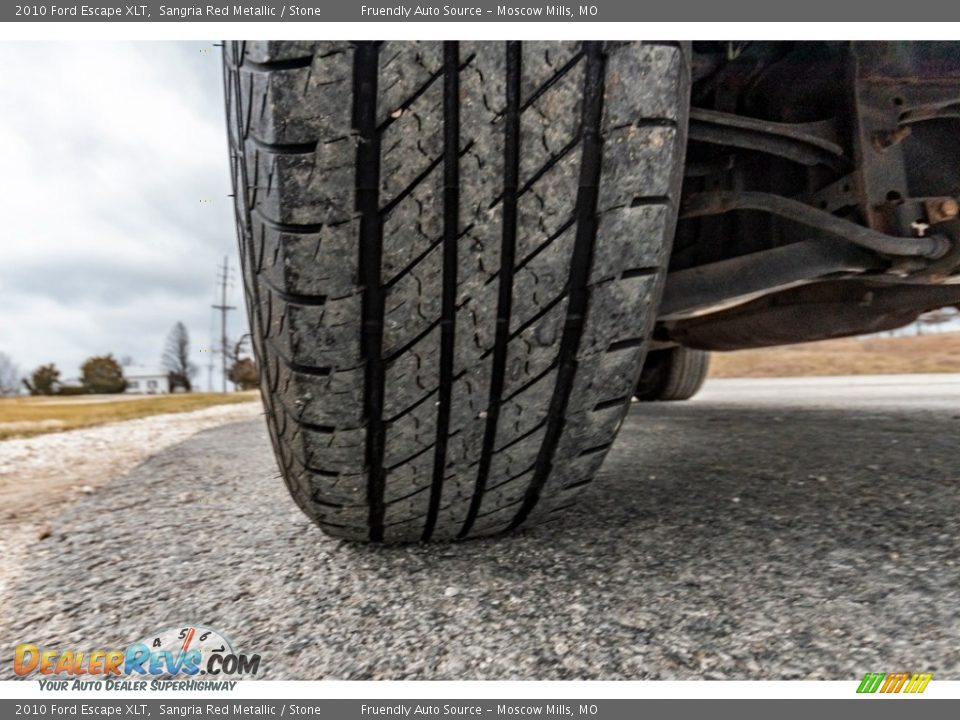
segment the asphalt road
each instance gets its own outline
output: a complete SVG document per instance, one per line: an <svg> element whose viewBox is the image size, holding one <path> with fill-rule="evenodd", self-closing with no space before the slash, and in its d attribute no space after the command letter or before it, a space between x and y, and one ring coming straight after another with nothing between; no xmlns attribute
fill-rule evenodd
<svg viewBox="0 0 960 720"><path fill-rule="evenodd" d="M72 506L52 526L52 536L33 542L13 595L4 655L18 642L87 648L125 644L158 628L192 622L220 628L243 651L262 654L261 678L632 679L859 679L866 671L932 671L939 680L960 678L960 376L786 381L714 381L691 403L634 405L599 480L582 505L556 524L507 537L450 545L395 547L357 546L326 538L299 513L277 478L265 431L257 421L211 429L161 453ZM4 661L0 677L12 674Z"/></svg>

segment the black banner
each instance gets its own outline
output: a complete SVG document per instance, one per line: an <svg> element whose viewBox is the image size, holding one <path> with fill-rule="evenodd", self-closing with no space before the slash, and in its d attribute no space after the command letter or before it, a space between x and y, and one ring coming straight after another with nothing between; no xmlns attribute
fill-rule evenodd
<svg viewBox="0 0 960 720"><path fill-rule="evenodd" d="M334 3L328 0L268 1L244 0L212 3L142 0L132 2L93 0L89 2L44 2L4 5L0 9L0 21L43 22L295 22L313 21L330 22L652 22L702 21L707 22L798 22L802 21L893 22L936 20L938 24L960 19L960 4L921 0L906 4L880 0L868 4L827 2L823 0L812 0L802 3L772 3L767 0L726 0L722 3L703 0L664 3L638 2L634 0L588 0L582 3L555 4L529 0L465 0L435 3L382 0L348 0Z"/></svg>

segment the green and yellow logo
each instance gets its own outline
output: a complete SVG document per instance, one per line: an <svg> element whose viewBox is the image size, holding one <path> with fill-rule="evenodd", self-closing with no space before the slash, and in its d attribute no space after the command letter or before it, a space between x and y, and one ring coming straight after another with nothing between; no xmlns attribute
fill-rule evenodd
<svg viewBox="0 0 960 720"><path fill-rule="evenodd" d="M933 673L914 673L905 672L901 673L867 673L857 689L856 693L903 693L916 694L923 693L933 676Z"/></svg>

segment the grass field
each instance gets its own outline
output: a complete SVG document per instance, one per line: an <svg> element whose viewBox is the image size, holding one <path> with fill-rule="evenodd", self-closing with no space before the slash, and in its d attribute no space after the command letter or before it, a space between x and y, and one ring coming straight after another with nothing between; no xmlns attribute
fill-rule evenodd
<svg viewBox="0 0 960 720"><path fill-rule="evenodd" d="M148 396L116 395L103 395L60 397L34 397L0 398L0 440L15 437L25 437L46 433L81 428L161 414L187 412L217 405L247 402L257 399L258 392L222 393L198 393Z"/></svg>
<svg viewBox="0 0 960 720"><path fill-rule="evenodd" d="M772 348L748 350L712 354L710 377L784 377L809 376L924 373L960 373L960 332L945 332L921 336L895 337L846 338Z"/></svg>

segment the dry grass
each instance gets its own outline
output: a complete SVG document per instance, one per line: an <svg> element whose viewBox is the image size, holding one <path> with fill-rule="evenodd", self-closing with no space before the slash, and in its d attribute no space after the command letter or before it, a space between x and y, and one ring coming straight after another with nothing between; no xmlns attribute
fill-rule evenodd
<svg viewBox="0 0 960 720"><path fill-rule="evenodd" d="M0 398L0 440L15 437L25 437L46 433L81 428L161 414L188 412L216 405L246 402L256 399L257 391L222 394L218 393L199 393L147 396L109 395L89 396Z"/></svg>
<svg viewBox="0 0 960 720"><path fill-rule="evenodd" d="M960 332L946 332L916 337L872 337L864 339L848 338L764 349L747 350L713 354L710 377L774 377L924 373L960 373Z"/></svg>

